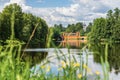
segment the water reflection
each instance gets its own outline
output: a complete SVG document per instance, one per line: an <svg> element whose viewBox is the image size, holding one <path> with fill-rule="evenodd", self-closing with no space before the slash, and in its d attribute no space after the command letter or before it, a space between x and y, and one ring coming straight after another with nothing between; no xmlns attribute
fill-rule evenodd
<svg viewBox="0 0 120 80"><path fill-rule="evenodd" d="M88 65L92 70L92 72L96 72L94 71L99 70L101 74L102 72L103 74L102 69L100 56L102 56L104 60L105 58L105 44L97 43L91 44L91 47L87 47L90 49L85 49L85 52L83 52L80 52L82 47L84 47L84 43L80 42L80 43L75 42L73 43L65 43L61 42L61 44L66 44L66 45L67 46L62 45L63 48L58 49L58 47L56 51L56 48L41 48L27 49L25 54L24 55L23 60L26 61L30 61L32 67L36 65L37 63L39 68L41 64L40 65L41 61L43 64L46 59L50 61L50 64L48 64L52 67L52 71L55 72L56 72L56 71L58 67L57 65L60 63L56 58L56 53L58 53L59 57L60 55L62 60L62 56L63 57L61 53L64 53L66 56L67 58L68 52L73 56L75 56L76 59L80 59L78 57L79 55L83 55L81 56L83 59L87 59L84 57L86 56L85 53L86 52L92 54L88 55ZM120 44L109 44L108 49L108 60L110 67L110 76L114 78L114 80L119 79L120 74L118 74L120 71ZM64 47L68 47L67 45L68 45L72 46L70 50L67 50L69 49ZM76 44L81 44L78 46L76 46ZM77 48L78 49L73 49L73 48ZM93 55L92 53L93 51L94 53Z"/></svg>
<svg viewBox="0 0 120 80"><path fill-rule="evenodd" d="M32 50L33 51L29 50L31 51L25 51L25 52L22 57L22 61L29 62L31 67L37 65L35 64L39 64L47 57L48 53L49 52L43 52Z"/></svg>
<svg viewBox="0 0 120 80"><path fill-rule="evenodd" d="M66 48L64 47L77 48L81 48L87 43L81 40L74 40L72 41L66 41L68 42L64 41L63 42L62 40L60 44L62 48L63 47Z"/></svg>
<svg viewBox="0 0 120 80"><path fill-rule="evenodd" d="M109 44L108 49L108 60L110 67L110 72L113 72L117 74L120 72L120 44ZM105 45L103 44L92 44L91 46L91 50L95 53L93 54L94 56L94 62L98 63L102 63L101 62L100 56L102 56L104 60L105 58Z"/></svg>

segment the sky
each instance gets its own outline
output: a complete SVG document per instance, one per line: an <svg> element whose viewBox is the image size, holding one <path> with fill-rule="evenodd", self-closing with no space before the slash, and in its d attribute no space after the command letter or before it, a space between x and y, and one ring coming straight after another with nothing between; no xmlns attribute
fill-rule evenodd
<svg viewBox="0 0 120 80"><path fill-rule="evenodd" d="M30 13L31 13L42 18L46 21L49 26L53 26L55 24L63 24L65 26L69 24L80 22L82 22L88 24L88 23L93 21L96 18L102 17L106 17L107 11L111 9L113 10L114 9L117 7L120 8L120 0L0 0L0 12L2 11L5 6L11 4L11 3L15 3L19 4L22 8L23 12Z"/></svg>

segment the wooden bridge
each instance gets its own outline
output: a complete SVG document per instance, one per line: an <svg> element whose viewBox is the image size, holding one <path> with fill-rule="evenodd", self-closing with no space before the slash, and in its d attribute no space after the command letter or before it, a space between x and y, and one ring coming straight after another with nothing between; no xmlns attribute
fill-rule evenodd
<svg viewBox="0 0 120 80"><path fill-rule="evenodd" d="M86 43L87 41L87 36L80 36L80 33L78 32L74 33L63 33L62 36L62 40L63 38L61 45L65 46L68 45L76 46L80 46L80 43Z"/></svg>

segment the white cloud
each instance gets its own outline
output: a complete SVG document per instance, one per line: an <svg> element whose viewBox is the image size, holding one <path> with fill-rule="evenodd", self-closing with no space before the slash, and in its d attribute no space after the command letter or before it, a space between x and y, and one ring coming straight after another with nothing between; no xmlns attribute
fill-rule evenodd
<svg viewBox="0 0 120 80"><path fill-rule="evenodd" d="M120 5L118 4L120 4L120 0L100 0L100 2L107 6L111 7L112 8L119 7L120 9Z"/></svg>
<svg viewBox="0 0 120 80"><path fill-rule="evenodd" d="M22 7L23 11L28 10L31 8L33 7L31 7L26 5L26 0L10 0L10 1L5 3L5 6L13 3L17 3L18 4Z"/></svg>
<svg viewBox="0 0 120 80"><path fill-rule="evenodd" d="M106 13L109 9L113 9L117 7L119 7L120 9L120 4L119 6L120 0L73 0L73 3L68 7L60 7L44 8L35 8L31 6L27 6L26 4L26 0L11 0L8 2L4 4L7 5L13 3L18 3L22 8L24 12L28 12L33 13L33 14L41 17L47 21L47 22L50 26L54 24L58 24L61 23L66 24L70 23L68 24L74 23L80 21L88 23L89 22L98 17L105 17ZM0 10L2 10L3 7L0 6ZM39 1L45 1L43 0L36 0Z"/></svg>
<svg viewBox="0 0 120 80"><path fill-rule="evenodd" d="M20 5L20 6L25 5L25 0L11 0L4 5L6 5L13 4L11 3L16 3Z"/></svg>
<svg viewBox="0 0 120 80"><path fill-rule="evenodd" d="M67 16L76 16L76 13L79 8L79 4L74 4L69 7L56 8L56 11L61 14Z"/></svg>

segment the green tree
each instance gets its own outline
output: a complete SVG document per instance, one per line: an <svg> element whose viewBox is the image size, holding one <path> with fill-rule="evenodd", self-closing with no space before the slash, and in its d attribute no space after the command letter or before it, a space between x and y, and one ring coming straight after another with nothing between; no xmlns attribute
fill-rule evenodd
<svg viewBox="0 0 120 80"><path fill-rule="evenodd" d="M29 41L29 47L45 47L46 41L48 30L48 26L44 20L39 17L37 17L31 14L23 13L21 7L15 3L16 4L11 4L5 7L3 11L0 14L0 40L6 41L4 40L10 39L11 36L13 40L13 36L14 38L15 39L19 39L17 40L23 41L28 44ZM11 34L14 34L12 37Z"/></svg>
<svg viewBox="0 0 120 80"><path fill-rule="evenodd" d="M110 39L110 38L112 35L113 30L112 32L113 28L113 27L115 23L115 22L113 14L113 11L111 10L109 10L107 14L107 19L106 17L107 23L105 30L106 28L106 38L109 39Z"/></svg>
<svg viewBox="0 0 120 80"><path fill-rule="evenodd" d="M24 40L22 41L27 42L31 34L32 34L33 28L32 29L33 23L32 25L34 16L32 14L28 14L24 13L23 16L23 21L24 25L23 23L22 34L20 36L20 40Z"/></svg>
<svg viewBox="0 0 120 80"><path fill-rule="evenodd" d="M75 31L83 30L83 23L79 22L75 24Z"/></svg>
<svg viewBox="0 0 120 80"><path fill-rule="evenodd" d="M112 25L113 28L112 29L112 37L111 35L112 40L116 41L120 41L120 35L119 37L120 33L120 10L117 8L115 8L114 11L115 11L113 15L114 15L114 19L115 23L113 27Z"/></svg>
<svg viewBox="0 0 120 80"><path fill-rule="evenodd" d="M90 24L87 26L85 33L86 32L87 35L90 31L91 33L92 23L88 23Z"/></svg>
<svg viewBox="0 0 120 80"><path fill-rule="evenodd" d="M62 24L57 25L56 23L52 29L53 29L53 36L52 37L54 41L60 41L61 40L61 36L64 31L65 33L66 28L65 30L65 26L64 28Z"/></svg>
<svg viewBox="0 0 120 80"><path fill-rule="evenodd" d="M95 18L92 28L90 35L89 33L90 39L90 40L94 41L98 40L97 41L105 38L105 33L106 29L105 31L106 23L106 19L102 18L97 18L96 20Z"/></svg>
<svg viewBox="0 0 120 80"><path fill-rule="evenodd" d="M70 33L71 32L75 33L76 32L80 32L81 35L84 35L83 23L79 22L75 24L68 24L67 29L66 27L66 32Z"/></svg>
<svg viewBox="0 0 120 80"><path fill-rule="evenodd" d="M119 31L120 29L120 25L119 27L120 23L120 10L117 8L114 9L114 14L112 10L109 10L107 16L107 22L106 31L107 29L106 34L106 38L107 38L112 41L120 40L120 37L117 35L120 35Z"/></svg>
<svg viewBox="0 0 120 80"><path fill-rule="evenodd" d="M66 27L66 32L70 33L71 32L75 32L75 24L68 24L67 29Z"/></svg>
<svg viewBox="0 0 120 80"><path fill-rule="evenodd" d="M15 36L17 38L19 38L20 33L21 35L22 23L22 16L21 18L22 14L22 10L20 6L16 4L11 4L7 6L6 6L2 12L1 15L1 28L0 26L1 30L0 32L1 36L1 39L4 40L10 39L11 31L11 20L12 16L11 13L12 15L14 11L14 18L15 16L14 20L15 18L14 23L15 23L14 26L15 30L14 28Z"/></svg>
<svg viewBox="0 0 120 80"><path fill-rule="evenodd" d="M93 24L92 29L89 35L90 36L90 40L99 40L100 41L102 39L106 39L108 41L113 41L111 42L120 41L120 35L119 37L120 33L120 11L117 7L116 9L113 10L115 11L110 10L108 11L107 16L106 18L98 18L93 21Z"/></svg>
<svg viewBox="0 0 120 80"><path fill-rule="evenodd" d="M28 14L24 13L23 16L23 20L24 24L23 25L22 34L20 38L20 40L22 40L27 43L27 42L30 38L32 36L32 37L29 43L29 47L45 47L48 30L48 27L45 21L42 19L38 17L31 15L33 14ZM35 31L34 34L32 34L33 32L34 31Z"/></svg>

